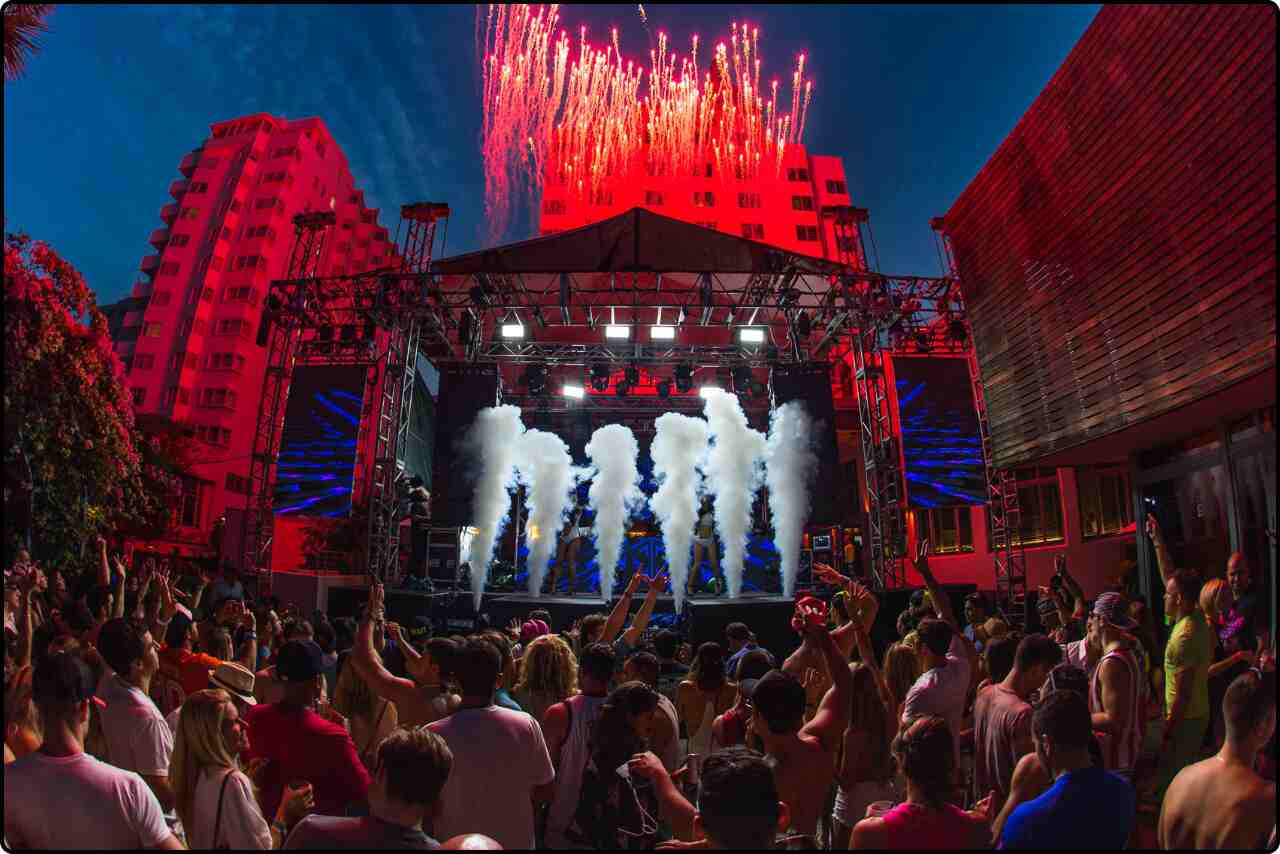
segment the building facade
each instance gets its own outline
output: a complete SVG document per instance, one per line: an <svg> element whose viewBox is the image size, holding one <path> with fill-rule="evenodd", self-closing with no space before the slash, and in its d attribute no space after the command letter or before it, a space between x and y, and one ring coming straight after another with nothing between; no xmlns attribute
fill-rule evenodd
<svg viewBox="0 0 1280 854"><path fill-rule="evenodd" d="M326 240L318 268L320 275L352 274L399 263L393 238L379 221L379 210L368 208L340 147L319 118L289 120L262 113L214 123L208 138L179 161L179 177L168 186L173 201L160 208L161 225L149 237L155 252L141 259L139 278L127 299L103 308L137 413L170 419L194 439L195 463L174 513L172 539L178 546L204 544L216 519L229 508L244 508L268 348L258 334L270 281L286 276L294 236L293 215L314 210L334 210L338 221ZM361 472L365 443L360 442L356 469Z"/></svg>

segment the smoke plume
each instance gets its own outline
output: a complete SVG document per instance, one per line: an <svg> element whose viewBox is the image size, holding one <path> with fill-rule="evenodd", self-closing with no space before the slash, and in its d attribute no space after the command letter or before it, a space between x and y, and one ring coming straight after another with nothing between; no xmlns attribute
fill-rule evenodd
<svg viewBox="0 0 1280 854"><path fill-rule="evenodd" d="M507 523L511 501L507 491L515 486L515 458L525 429L521 420L521 410L516 406L505 405L481 410L471 428L466 444L479 469L473 499L472 525L478 529L472 537L464 538L462 560L470 563L474 610L479 611L495 545Z"/></svg>
<svg viewBox="0 0 1280 854"><path fill-rule="evenodd" d="M766 437L750 427L736 395L717 389L708 388L702 392L706 395L705 410L712 443L704 469L707 491L715 495L714 511L717 528L724 543L724 552L721 562L730 598L740 595L747 534L750 526L753 496L760 483L760 462L766 447Z"/></svg>
<svg viewBox="0 0 1280 854"><path fill-rule="evenodd" d="M525 500L528 516L526 531L529 554L527 565L529 572L529 590L532 596L539 597L546 568L555 546L566 514L572 507L573 467L567 444L556 435L532 428L523 434L518 447L516 465L521 479L527 486Z"/></svg>
<svg viewBox="0 0 1280 854"><path fill-rule="evenodd" d="M649 503L661 527L676 611L682 611L689 568L691 541L697 516L701 477L697 469L707 454L708 426L704 420L675 413L666 413L655 421L656 434L651 446L655 480L660 484Z"/></svg>
<svg viewBox="0 0 1280 854"><path fill-rule="evenodd" d="M602 597L607 601L611 594L626 524L630 514L630 508L643 501L644 495L640 488L637 461L639 446L630 429L622 425L612 424L597 428L585 449L596 471L589 490L589 504L595 515L595 530Z"/></svg>
<svg viewBox="0 0 1280 854"><path fill-rule="evenodd" d="M776 408L772 414L765 461L767 483L775 538L781 557L781 572L784 596L790 597L794 594L803 528L810 509L812 482L817 470L818 458L813 447L814 430L812 420L799 401L793 401Z"/></svg>

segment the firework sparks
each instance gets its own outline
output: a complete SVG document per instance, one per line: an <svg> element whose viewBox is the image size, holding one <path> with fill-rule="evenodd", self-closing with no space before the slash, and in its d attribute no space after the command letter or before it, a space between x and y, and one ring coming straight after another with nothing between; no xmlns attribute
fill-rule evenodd
<svg viewBox="0 0 1280 854"><path fill-rule="evenodd" d="M581 27L574 60L566 31L557 32L559 6L490 5L484 17L481 68L483 97L482 142L486 187L486 211L491 239L497 239L509 226L513 208L522 201L535 202L547 177L564 184L580 197L597 194L605 181L644 171L651 175L690 175L710 160L721 179L755 177L763 167L780 173L785 147L801 141L813 83L804 77L805 55L800 55L793 75L789 112L778 114L778 81L772 81L767 101L760 85L761 62L757 29L733 21L728 44L717 44L705 73L699 69L699 37L694 34L687 57L669 48L667 34L661 31L650 53L648 71L623 57L616 28L603 50L588 44L586 27ZM648 33L648 21L642 4L638 14ZM481 32L481 12L478 7L476 31Z"/></svg>

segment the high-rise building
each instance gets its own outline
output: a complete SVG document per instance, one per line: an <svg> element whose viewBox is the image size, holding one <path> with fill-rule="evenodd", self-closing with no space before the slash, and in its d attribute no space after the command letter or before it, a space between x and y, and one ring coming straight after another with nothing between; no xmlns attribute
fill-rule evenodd
<svg viewBox="0 0 1280 854"><path fill-rule="evenodd" d="M317 271L322 275L352 274L399 263L393 239L378 221L379 210L367 208L340 147L318 117L292 121L261 113L212 124L210 137L179 161L180 177L168 187L174 201L161 207L162 224L149 238L156 251L141 260L141 276L127 299L103 308L138 414L160 416L184 427L199 452L173 516L174 542L204 543L215 520L229 507L244 507L268 348L256 343L270 281L285 277L294 236L293 215L314 210L334 210L338 220L325 243Z"/></svg>
<svg viewBox="0 0 1280 854"><path fill-rule="evenodd" d="M809 155L802 145L791 145L786 148L781 169L776 174L765 167L760 174L745 178L719 172L709 159L696 174L655 174L643 169L624 176L606 177L598 189L578 193L554 167L547 170L540 217L540 234L546 235L596 222L638 207L688 222L807 255L835 259L841 257L833 217L822 214L824 208L851 205L843 164L840 157ZM846 251L859 252L859 247L851 244Z"/></svg>

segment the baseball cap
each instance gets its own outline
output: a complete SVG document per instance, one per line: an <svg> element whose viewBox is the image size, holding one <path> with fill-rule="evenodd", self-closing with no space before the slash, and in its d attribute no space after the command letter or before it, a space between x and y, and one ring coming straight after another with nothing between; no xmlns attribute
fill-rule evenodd
<svg viewBox="0 0 1280 854"><path fill-rule="evenodd" d="M319 646L312 640L296 640L287 642L280 648L276 662L276 674L281 681L292 683L304 682L315 677L323 672L323 654Z"/></svg>
<svg viewBox="0 0 1280 854"><path fill-rule="evenodd" d="M1128 614L1128 603L1125 597L1118 593L1112 592L1106 592L1099 595L1095 601L1093 609L1093 614L1106 623L1121 630L1131 631L1137 627L1137 623Z"/></svg>
<svg viewBox="0 0 1280 854"><path fill-rule="evenodd" d="M215 667L211 673L209 681L213 685L232 694L248 705L256 705L257 701L253 694L255 679L254 673L238 663L224 661Z"/></svg>

